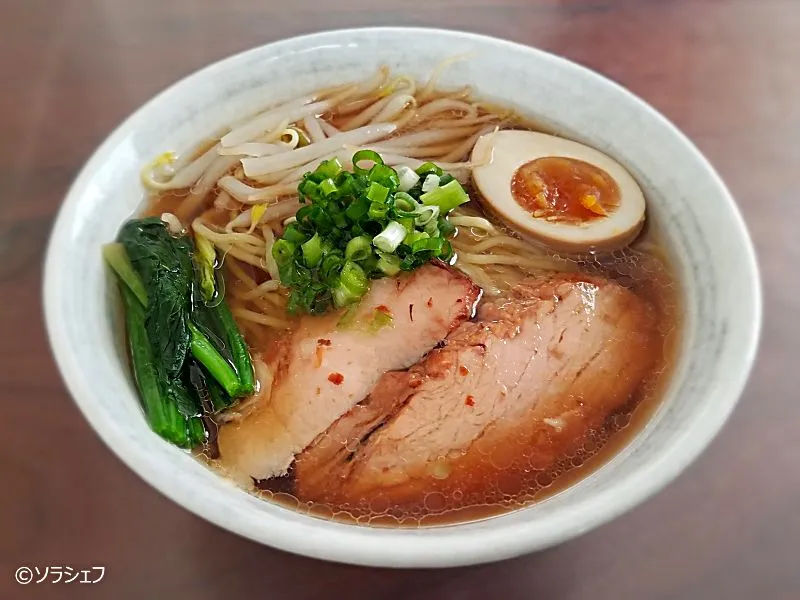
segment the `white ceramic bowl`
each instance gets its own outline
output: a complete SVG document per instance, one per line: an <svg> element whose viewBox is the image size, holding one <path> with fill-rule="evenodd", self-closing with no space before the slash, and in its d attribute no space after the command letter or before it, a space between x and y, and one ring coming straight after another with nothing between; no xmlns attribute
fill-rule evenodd
<svg viewBox="0 0 800 600"><path fill-rule="evenodd" d="M673 125L638 98L603 77L563 59L524 46L472 34L428 29L378 28L327 32L274 43L224 60L186 78L151 100L118 128L93 155L70 190L57 219L47 255L44 296L48 333L60 370L76 403L103 440L130 468L172 500L213 523L254 540L292 552L332 560L369 565L435 567L492 561L548 547L588 531L630 509L674 479L709 443L734 408L753 363L761 321L761 295L754 250L734 201L708 162ZM605 151L625 164L643 185L649 200L649 216L663 228L682 282L686 314L680 360L662 405L646 427L608 464L570 489L532 507L481 522L420 530L379 529L332 522L301 514L251 496L152 433L145 422L126 365L100 248L139 207L144 195L138 179L140 166L167 149L184 149L214 130L265 105L323 86L364 77L382 63L424 79L441 59L468 52L474 55L446 70L442 85L472 84L478 95L506 103L573 138Z"/></svg>

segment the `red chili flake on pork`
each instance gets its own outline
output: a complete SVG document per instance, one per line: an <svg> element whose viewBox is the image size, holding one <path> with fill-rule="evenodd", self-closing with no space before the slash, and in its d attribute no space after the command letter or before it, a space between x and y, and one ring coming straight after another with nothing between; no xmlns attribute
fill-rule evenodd
<svg viewBox="0 0 800 600"><path fill-rule="evenodd" d="M393 316L391 311L387 306L383 305L380 305L375 308L375 310L383 313L389 316Z"/></svg>
<svg viewBox="0 0 800 600"><path fill-rule="evenodd" d="M332 373L328 375L328 380L335 385L339 385L343 382L344 378L344 376L340 373Z"/></svg>
<svg viewBox="0 0 800 600"><path fill-rule="evenodd" d="M317 344L321 346L330 346L331 344L331 340L329 339L321 338L317 340Z"/></svg>
<svg viewBox="0 0 800 600"><path fill-rule="evenodd" d="M459 368L459 372L462 376L466 376L469 374L469 370L464 366L462 364Z"/></svg>
<svg viewBox="0 0 800 600"><path fill-rule="evenodd" d="M465 404L468 406L474 406L474 397L471 395L467 395L465 400Z"/></svg>

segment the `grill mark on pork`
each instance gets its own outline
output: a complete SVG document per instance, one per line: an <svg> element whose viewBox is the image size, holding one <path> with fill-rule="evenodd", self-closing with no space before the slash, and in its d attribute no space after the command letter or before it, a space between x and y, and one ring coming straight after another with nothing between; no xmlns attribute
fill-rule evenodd
<svg viewBox="0 0 800 600"><path fill-rule="evenodd" d="M573 382L577 381L581 376L587 369L600 355L603 351L602 347L596 351L581 367L578 371L573 379Z"/></svg>
<svg viewBox="0 0 800 600"><path fill-rule="evenodd" d="M388 422L394 413L386 415L376 423L360 438L358 443L359 447L366 443L369 439L371 435L377 431ZM352 460L357 454L358 448L354 448L349 454L347 458L348 461Z"/></svg>
<svg viewBox="0 0 800 600"><path fill-rule="evenodd" d="M325 432L316 438L307 451L298 456L294 468L304 470L306 479L316 485L323 485L332 468L338 468L338 477L343 481L348 478L354 465L353 461L361 448L369 441L370 437L390 421L412 396L407 390L415 378L411 372L387 372L375 387L374 392L357 404L346 414L341 417Z"/></svg>

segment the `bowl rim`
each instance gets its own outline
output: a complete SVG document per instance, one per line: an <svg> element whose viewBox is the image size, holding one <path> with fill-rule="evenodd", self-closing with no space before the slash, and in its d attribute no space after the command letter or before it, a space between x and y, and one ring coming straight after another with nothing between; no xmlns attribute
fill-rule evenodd
<svg viewBox="0 0 800 600"><path fill-rule="evenodd" d="M370 566L411 567L445 567L497 561L553 546L613 520L661 490L689 466L715 438L740 399L754 363L759 344L762 322L762 289L755 249L738 206L715 169L687 136L647 102L609 78L568 59L528 45L468 31L427 27L384 26L335 29L284 38L224 57L177 80L135 110L110 133L88 159L73 182L57 214L46 252L43 286L44 311L48 340L62 378L78 408L109 449L144 481L177 504L208 521L251 540L283 550L325 560ZM747 271L754 318L747 326L746 341L738 357L738 368L728 376L729 393L725 400L690 424L680 443L658 454L645 469L638 469L612 487L547 518L551 523L544 533L531 530L531 523L500 525L458 535L459 526L424 529L383 529L339 524L335 527L321 527L319 518L311 517L297 521L261 514L258 518L270 521L269 532L250 519L225 515L208 509L198 497L176 487L166 478L160 476L145 452L131 440L116 438L108 418L93 400L94 391L83 386L69 360L71 340L56 318L61 286L56 275L58 251L67 242L71 207L79 203L94 175L114 147L127 136L139 118L188 81L203 80L230 63L240 62L271 47L277 54L283 45L296 44L309 46L358 34L379 35L392 33L456 38L469 41L493 51L527 53L558 68L611 88L638 104L647 117L658 121L681 143L682 151L707 172L719 198L733 217L731 236L741 246L747 260L741 268ZM430 533L449 529L449 535L435 537Z"/></svg>

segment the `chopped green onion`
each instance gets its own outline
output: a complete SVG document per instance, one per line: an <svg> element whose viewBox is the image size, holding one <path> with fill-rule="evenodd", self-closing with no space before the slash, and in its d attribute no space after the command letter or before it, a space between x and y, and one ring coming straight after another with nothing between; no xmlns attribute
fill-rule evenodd
<svg viewBox="0 0 800 600"><path fill-rule="evenodd" d="M383 165L384 162L380 155L376 152L371 150L360 150L353 155L352 161L355 173L361 175L366 175L370 171L359 166L359 163L363 161L371 161L377 164Z"/></svg>
<svg viewBox="0 0 800 600"><path fill-rule="evenodd" d="M362 296L367 290L369 285L364 271L355 263L351 261L346 261L343 267L340 276L340 282L353 291Z"/></svg>
<svg viewBox="0 0 800 600"><path fill-rule="evenodd" d="M345 251L345 257L346 259L358 262L367 258L372 252L371 239L367 236L359 236L350 240L347 244Z"/></svg>
<svg viewBox="0 0 800 600"><path fill-rule="evenodd" d="M366 293L370 280L412 270L435 258L449 258L453 249L445 239L456 230L444 217L451 209L469 199L460 185L434 163L424 163L415 172L407 166L392 168L374 150L361 150L352 155L353 167L351 171L344 170L337 159L322 161L314 171L305 173L298 187L301 205L292 224L288 224L283 235L272 247L272 254L276 261L281 282L290 290L287 308L290 312L302 311L313 314L325 312L331 305L342 306L355 302Z"/></svg>
<svg viewBox="0 0 800 600"><path fill-rule="evenodd" d="M451 244L448 239L443 239L442 247L439 253L439 258L443 260L448 260L452 257L453 253L453 249Z"/></svg>
<svg viewBox="0 0 800 600"><path fill-rule="evenodd" d="M330 286L338 280L339 273L344 263L343 257L338 254L330 253L323 258L321 269L320 268L323 281Z"/></svg>
<svg viewBox="0 0 800 600"><path fill-rule="evenodd" d="M278 265L283 266L288 264L292 261L297 245L285 239L279 239L274 244L272 250L272 255Z"/></svg>
<svg viewBox="0 0 800 600"><path fill-rule="evenodd" d="M395 201L395 208L399 210L409 212L413 212L419 205L413 197L407 193L403 192L397 192L394 197Z"/></svg>
<svg viewBox="0 0 800 600"><path fill-rule="evenodd" d="M315 205L311 204L300 207L295 214L295 220L290 222L297 227L297 223L306 223L310 221L315 211Z"/></svg>
<svg viewBox="0 0 800 600"><path fill-rule="evenodd" d="M377 264L379 258L375 252L371 252L367 257L358 262L367 275L369 279L377 278Z"/></svg>
<svg viewBox="0 0 800 600"><path fill-rule="evenodd" d="M309 178L305 178L298 186L298 193L301 198L301 202L305 197L313 201L319 199L321 196L318 184L313 181Z"/></svg>
<svg viewBox="0 0 800 600"><path fill-rule="evenodd" d="M348 308L336 324L337 329L359 331L374 334L384 328L393 326L394 322L393 316L388 312L376 308L369 317L365 315L357 319L359 311L357 306L353 305Z"/></svg>
<svg viewBox="0 0 800 600"><path fill-rule="evenodd" d="M372 243L378 249L384 252L394 252L398 246L402 243L407 234L406 228L401 224L395 221L391 221L380 234L374 237Z"/></svg>
<svg viewBox="0 0 800 600"><path fill-rule="evenodd" d="M296 223L292 223L286 228L282 237L285 240L290 242L294 244L301 244L307 240L309 236L308 236L301 231Z"/></svg>
<svg viewBox="0 0 800 600"><path fill-rule="evenodd" d="M337 329L346 330L353 328L357 311L358 306L350 306L344 313L341 318L337 322L336 327Z"/></svg>
<svg viewBox="0 0 800 600"><path fill-rule="evenodd" d="M336 184L340 191L340 196L352 196L359 197L363 186L361 181L351 173L346 171L342 171L336 176L335 180Z"/></svg>
<svg viewBox="0 0 800 600"><path fill-rule="evenodd" d="M414 222L417 227L423 227L432 221L435 223L440 211L439 207L434 205L422 205L417 210L417 215L415 218Z"/></svg>
<svg viewBox="0 0 800 600"><path fill-rule="evenodd" d="M326 196L329 196L337 192L337 187L332 178L327 178L320 183L319 186L320 191Z"/></svg>
<svg viewBox="0 0 800 600"><path fill-rule="evenodd" d="M390 207L386 204L381 203L377 202L372 202L369 208L368 215L370 219L377 220L381 220L385 218L388 212Z"/></svg>
<svg viewBox="0 0 800 600"><path fill-rule="evenodd" d="M433 219L424 225L423 231L431 237L441 237L441 230L440 232L438 221Z"/></svg>
<svg viewBox="0 0 800 600"><path fill-rule="evenodd" d="M397 274L401 270L400 267L401 260L397 255L381 253L377 263L377 267L383 274L391 277Z"/></svg>
<svg viewBox="0 0 800 600"><path fill-rule="evenodd" d="M343 213L335 213L332 218L334 224L337 228L342 229L346 228L348 225L347 219Z"/></svg>
<svg viewBox="0 0 800 600"><path fill-rule="evenodd" d="M321 247L324 256L330 253L335 250L335 246L333 240L329 238L323 238L321 242Z"/></svg>
<svg viewBox="0 0 800 600"><path fill-rule="evenodd" d="M411 244L411 249L414 254L424 251L432 251L436 256L441 251L443 242L442 238L429 238L422 238L415 241Z"/></svg>
<svg viewBox="0 0 800 600"><path fill-rule="evenodd" d="M448 238L454 234L457 228L447 219L441 216L438 220L438 224L439 230L443 238Z"/></svg>
<svg viewBox="0 0 800 600"><path fill-rule="evenodd" d="M436 188L420 196L420 199L424 205L438 206L440 210L440 214L446 214L456 207L469 201L469 196L457 180L453 180L447 184Z"/></svg>
<svg viewBox="0 0 800 600"><path fill-rule="evenodd" d="M383 328L393 326L393 317L391 313L376 309L373 317L369 325L368 329L370 333L375 333Z"/></svg>
<svg viewBox="0 0 800 600"><path fill-rule="evenodd" d="M334 222L330 214L323 206L315 205L313 210L309 218L309 226L314 226L319 231L326 233L334 228Z"/></svg>
<svg viewBox="0 0 800 600"><path fill-rule="evenodd" d="M398 219L397 218L397 222L401 224L405 229L407 233L413 232L415 227L414 224L414 217L407 217Z"/></svg>
<svg viewBox="0 0 800 600"><path fill-rule="evenodd" d="M407 192L415 186L420 181L420 176L407 166L401 165L396 170L399 181L399 185L398 187L401 192Z"/></svg>
<svg viewBox="0 0 800 600"><path fill-rule="evenodd" d="M336 157L323 161L316 169L314 172L325 178L335 178L343 169L341 162Z"/></svg>
<svg viewBox="0 0 800 600"><path fill-rule="evenodd" d="M369 287L369 283L365 273L362 268L352 261L346 261L343 267L339 279L339 284L333 291L333 295L334 303L340 307L355 302L365 294Z"/></svg>
<svg viewBox="0 0 800 600"><path fill-rule="evenodd" d="M429 173L426 177L421 187L422 192L425 193L429 192L438 187L440 182L440 177L433 173Z"/></svg>
<svg viewBox="0 0 800 600"><path fill-rule="evenodd" d="M394 169L383 164L376 164L369 170L368 179L372 182L381 184L389 190L393 191L397 189L399 185L399 179L397 173Z"/></svg>
<svg viewBox="0 0 800 600"><path fill-rule="evenodd" d="M432 162L425 162L416 169L415 172L418 176L423 177L427 175L432 173L438 176L443 175L443 170Z"/></svg>
<svg viewBox="0 0 800 600"><path fill-rule="evenodd" d="M119 243L110 243L103 246L102 251L103 256L108 265L112 268L119 278L128 288L144 308L148 305L148 296L142 280L136 272L132 264L123 244Z"/></svg>
<svg viewBox="0 0 800 600"><path fill-rule="evenodd" d="M350 204L345 211L345 215L351 220L355 222L360 220L363 217L367 215L370 207L369 203L362 199L358 199Z"/></svg>
<svg viewBox="0 0 800 600"><path fill-rule="evenodd" d="M421 264L419 256L415 256L413 253L409 252L401 261L401 270L406 271L414 270L413 269Z"/></svg>
<svg viewBox="0 0 800 600"><path fill-rule="evenodd" d="M367 190L366 194L370 201L374 202L383 203L385 202L388 196L389 192L389 188L379 183L372 182Z"/></svg>
<svg viewBox="0 0 800 600"><path fill-rule="evenodd" d="M321 238L317 232L311 239L301 245L303 256L305 263L308 267L316 267L322 259L323 255Z"/></svg>
<svg viewBox="0 0 800 600"><path fill-rule="evenodd" d="M405 218L411 218L413 223L413 220L418 214L416 210L412 211L406 211L395 208L394 212L397 218L394 220L398 220Z"/></svg>
<svg viewBox="0 0 800 600"><path fill-rule="evenodd" d="M405 236L403 243L404 244L413 248L414 243L422 239L426 239L430 237L426 232L420 232L415 230Z"/></svg>

